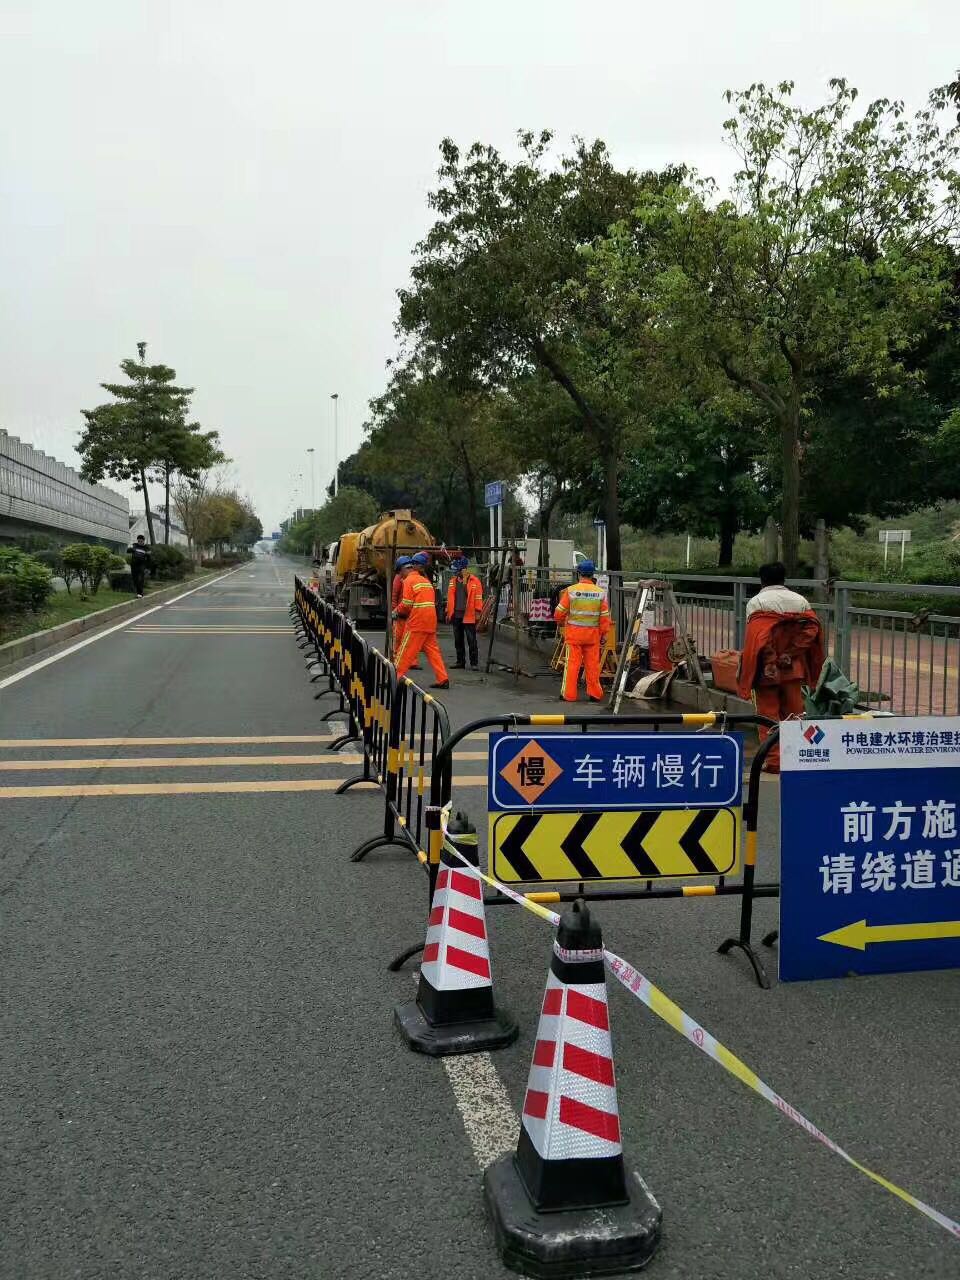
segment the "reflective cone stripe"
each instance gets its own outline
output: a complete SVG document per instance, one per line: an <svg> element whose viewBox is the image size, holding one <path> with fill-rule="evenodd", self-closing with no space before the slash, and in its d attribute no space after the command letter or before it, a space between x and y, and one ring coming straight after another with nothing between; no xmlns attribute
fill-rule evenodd
<svg viewBox="0 0 960 1280"><path fill-rule="evenodd" d="M536 1152L544 1161L617 1157L622 1151L617 1098L605 983L565 985L551 969L547 982L524 1103L522 1124Z"/></svg>
<svg viewBox="0 0 960 1280"><path fill-rule="evenodd" d="M491 972L484 910L479 882L474 877L454 869L442 868L438 875L421 964L421 975L436 992L477 988L491 985Z"/></svg>

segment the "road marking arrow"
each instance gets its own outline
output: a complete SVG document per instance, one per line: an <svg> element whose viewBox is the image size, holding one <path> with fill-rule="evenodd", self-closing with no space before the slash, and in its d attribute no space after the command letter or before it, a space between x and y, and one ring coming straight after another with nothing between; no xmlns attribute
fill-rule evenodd
<svg viewBox="0 0 960 1280"><path fill-rule="evenodd" d="M820 936L818 940L861 951L865 950L868 944L887 942L916 941L960 938L960 921L936 922L924 922L889 925L868 925L866 920L860 920Z"/></svg>

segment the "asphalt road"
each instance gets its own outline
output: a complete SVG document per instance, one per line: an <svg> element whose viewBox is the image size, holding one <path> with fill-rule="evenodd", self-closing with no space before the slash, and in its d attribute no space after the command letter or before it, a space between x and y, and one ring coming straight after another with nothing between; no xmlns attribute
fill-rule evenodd
<svg viewBox="0 0 960 1280"><path fill-rule="evenodd" d="M424 933L425 884L414 860L396 849L350 864L350 849L378 829L383 806L377 791L334 797L331 786L356 768L325 750L330 736L289 630L290 566L266 560L206 586L0 689L0 1110L5 1156L0 1173L0 1276L162 1278L303 1277L468 1280L504 1277L481 1206L479 1165L513 1141L550 948L550 929L513 907L489 912L497 996L519 1016L520 1042L471 1068L412 1055L391 1029L393 1004L413 994L411 973L388 974L386 960ZM960 1247L930 1222L838 1160L617 989L610 993L622 1122L628 1154L664 1205L665 1239L650 1276L710 1280L843 1276L845 1280L958 1276ZM756 988L742 960L716 955L715 944L736 926L735 899L605 904L598 911L608 944L638 966L851 1154L955 1217L960 1216L960 1162L956 1102L960 972ZM554 687L467 677L444 698L455 725L497 709L553 710ZM777 783L763 786L762 874L776 876ZM461 785L455 797L481 818L483 786ZM776 923L776 902L759 902L758 934ZM458 777L484 773L482 758L457 766Z"/></svg>

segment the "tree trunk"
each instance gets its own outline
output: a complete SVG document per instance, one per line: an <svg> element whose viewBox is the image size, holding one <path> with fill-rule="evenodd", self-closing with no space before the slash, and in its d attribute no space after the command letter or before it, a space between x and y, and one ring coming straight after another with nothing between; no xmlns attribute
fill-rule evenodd
<svg viewBox="0 0 960 1280"><path fill-rule="evenodd" d="M772 563L778 561L780 557L779 530L773 516L769 515L765 523L762 538L762 557L764 563Z"/></svg>
<svg viewBox="0 0 960 1280"><path fill-rule="evenodd" d="M736 534L738 530L736 512L731 508L725 508L721 515L719 531L719 554L718 567L728 567L732 565Z"/></svg>
<svg viewBox="0 0 960 1280"><path fill-rule="evenodd" d="M145 470L140 467L140 476L145 506L145 514L148 531L149 540L151 546L155 545L155 536L146 475Z"/></svg>
<svg viewBox="0 0 960 1280"><path fill-rule="evenodd" d="M165 487L164 544L169 546L170 538L170 498L171 468L168 464L165 468Z"/></svg>
<svg viewBox="0 0 960 1280"><path fill-rule="evenodd" d="M800 477L799 442L800 438L800 400L798 391L793 393L781 423L782 467L782 509L781 528L784 562L788 576L795 576L798 568L800 546L799 531Z"/></svg>
<svg viewBox="0 0 960 1280"><path fill-rule="evenodd" d="M606 540L607 568L612 571L622 571L622 557L620 531L619 506L619 450L614 448L612 439L605 463L605 491L604 514L606 525Z"/></svg>

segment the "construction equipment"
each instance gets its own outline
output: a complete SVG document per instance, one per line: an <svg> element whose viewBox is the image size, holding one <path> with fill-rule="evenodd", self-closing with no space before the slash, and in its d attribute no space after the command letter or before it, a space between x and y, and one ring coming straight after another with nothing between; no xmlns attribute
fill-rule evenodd
<svg viewBox="0 0 960 1280"><path fill-rule="evenodd" d="M617 712L631 675L637 671L641 649L649 649L649 632L661 625L673 628L676 637L667 649L667 656L674 667L679 664L685 666L689 675L706 691L707 686L699 660L695 641L688 633L671 584L661 580L644 580L637 583L632 617L627 625L610 696L610 704L613 711Z"/></svg>
<svg viewBox="0 0 960 1280"><path fill-rule="evenodd" d="M344 533L336 544L327 549L327 561L333 564L331 591L335 606L356 622L381 621L390 613L390 589L394 563L398 556L434 546L433 536L422 522L415 518L409 509L399 509L382 514L378 522L359 532Z"/></svg>

